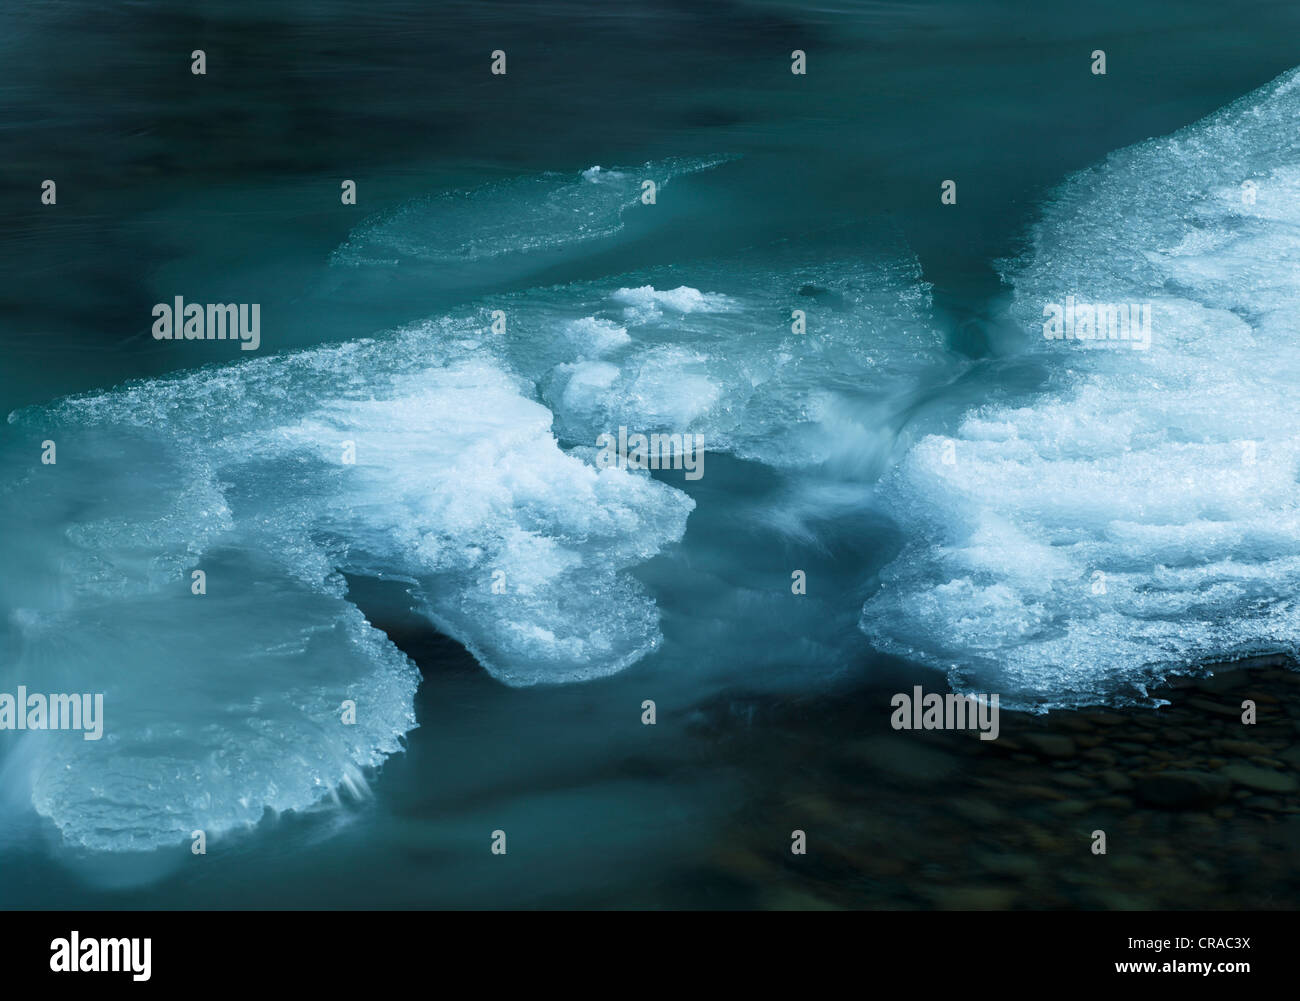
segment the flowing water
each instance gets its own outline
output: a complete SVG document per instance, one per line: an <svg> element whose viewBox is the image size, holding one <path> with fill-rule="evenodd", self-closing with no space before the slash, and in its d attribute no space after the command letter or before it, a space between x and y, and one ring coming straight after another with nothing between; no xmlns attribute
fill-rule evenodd
<svg viewBox="0 0 1300 1001"><path fill-rule="evenodd" d="M1208 661L1298 648L1297 363L1291 311L1297 292L1300 77L1290 72L1300 11L1284 4L1112 3L1052 11L1030 3L552 4L214 4L190 15L167 6L14 5L0 13L5 152L0 460L0 691L104 692L106 736L10 731L0 747L0 901L16 907L748 905L750 896L701 875L762 790L799 765L770 751L747 762L708 749L720 713L734 729L767 698L785 705L914 683L1002 694L1004 707L1034 712L1096 705L1147 712L1160 680ZM1043 306L1067 301L1151 305L1147 349L1043 339ZM260 346L151 337L152 307L174 300L261 304ZM597 436L619 429L703 436L703 474L599 468ZM845 739L843 714L801 755L829 759ZM57 206L38 203L45 177L57 179ZM492 50L508 52L507 75L488 73ZM508 832L508 855L488 852L492 831ZM206 50L208 74L189 73L192 49ZM808 53L808 75L790 73L791 50ZM358 205L341 204L342 180L357 181ZM356 726L338 724L342 701L356 703ZM193 830L210 838L207 856L190 854Z"/></svg>

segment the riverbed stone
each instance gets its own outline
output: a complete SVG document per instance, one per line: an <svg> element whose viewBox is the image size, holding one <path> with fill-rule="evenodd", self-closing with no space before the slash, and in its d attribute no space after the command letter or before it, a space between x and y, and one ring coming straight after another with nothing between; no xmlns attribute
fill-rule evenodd
<svg viewBox="0 0 1300 1001"><path fill-rule="evenodd" d="M1181 810L1211 807L1227 799L1231 790L1231 782L1221 774L1193 771L1165 771L1136 776L1136 797L1146 804L1166 809Z"/></svg>
<svg viewBox="0 0 1300 1001"><path fill-rule="evenodd" d="M1076 754L1076 745L1073 739L1065 735L1057 734L1040 733L1023 735L1022 739L1024 744L1033 751L1043 757L1055 759L1060 759L1072 757Z"/></svg>
<svg viewBox="0 0 1300 1001"><path fill-rule="evenodd" d="M1257 792L1270 793L1292 793L1300 788L1300 784L1295 777L1284 772L1253 765L1239 764L1231 764L1219 770L1219 774L1246 788Z"/></svg>

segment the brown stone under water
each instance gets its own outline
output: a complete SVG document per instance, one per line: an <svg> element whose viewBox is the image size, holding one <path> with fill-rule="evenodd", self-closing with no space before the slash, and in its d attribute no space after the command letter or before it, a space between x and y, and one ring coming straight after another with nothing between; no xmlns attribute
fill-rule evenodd
<svg viewBox="0 0 1300 1001"><path fill-rule="evenodd" d="M973 731L895 731L888 726L890 693L880 690L801 701L744 706L742 726L733 719L704 718L695 735L741 773L746 802L722 834L711 873L697 873L702 887L724 887L717 898L764 908L1002 909L1293 909L1300 900L1300 675L1275 658L1226 665L1210 678L1178 678L1154 694L1169 705L1027 714L1002 711L999 739L982 742ZM807 855L791 854L791 834L798 829L806 834ZM1249 698L1256 704L1256 723L1242 723L1242 703ZM1093 853L1096 831L1105 832L1106 854Z"/></svg>

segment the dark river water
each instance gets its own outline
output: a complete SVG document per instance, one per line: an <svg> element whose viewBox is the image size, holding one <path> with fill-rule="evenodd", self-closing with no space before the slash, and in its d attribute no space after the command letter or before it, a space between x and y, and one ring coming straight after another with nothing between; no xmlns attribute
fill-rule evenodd
<svg viewBox="0 0 1300 1001"><path fill-rule="evenodd" d="M0 412L5 412L0 690L107 691L108 741L49 750L0 732L0 903L13 907L388 907L1219 906L1202 894L1241 875L1214 860L1181 891L1143 878L1185 831L1105 774L1187 764L1196 726L1156 732L1172 758L1146 758L1141 738L1057 788L1058 760L1031 741L1015 758L901 739L887 727L889 694L920 683L943 691L957 659L915 640L876 645L859 620L884 571L919 531L871 496L875 483L927 434L951 434L972 407L1031 395L1055 376L1041 357L1024 357L1025 328L1004 275L1036 248L1033 226L1055 186L1119 149L1187 127L1294 67L1300 7L1283 2L767 2L141 3L10 3L0 10ZM546 406L563 449L591 446L590 430L620 425L619 397L644 419L703 431L710 446L705 477L657 472L658 492L564 496L563 456L546 439L510 437ZM1150 720L1142 668L1100 679L1095 644L996 670L977 660L956 681L1006 693L1008 708L1109 707L1140 735ZM1191 804L1207 846L1218 823L1294 887L1295 785L1258 783L1224 806ZM1055 879L1064 864L1085 782L1119 824L1134 823L1153 854L1099 888ZM180 295L189 303L260 303L258 370L232 342L155 340L151 309ZM510 579L545 580L510 625L498 624L459 564L428 554L464 542L467 551L511 553ZM426 468L340 487L311 449L347 436ZM562 354L565 330L625 327L655 348L629 362ZM334 703L361 690L358 745L316 744L316 697ZM1224 751L1289 776L1293 716L1282 715L1261 749ZM804 304L828 339L789 372L789 311ZM791 829L835 830L812 875L788 871ZM500 306L511 319L508 347L486 358L475 320ZM1255 634L1169 647L1191 656L1265 651ZM1063 724L1081 751L1107 747L1105 717ZM1059 791L1028 805L988 791L981 781ZM204 565L213 584L201 616L189 601L189 568ZM38 482L40 441L59 441L58 484ZM1008 713L1002 729L1010 741L1047 723ZM1263 695L1289 706L1285 674L1260 679ZM353 606L391 643L367 660L365 628ZM585 519L597 508L624 519L604 536ZM970 841L972 829L1007 831L1002 849ZM641 177L661 182L656 205L636 203ZM421 356L461 369L427 383ZM789 600L793 569L808 573L807 600ZM330 629L362 651L332 660ZM457 465L483 439L493 443L481 466ZM210 830L207 855L192 855L190 828ZM44 179L57 181L57 205L40 204ZM326 350L284 367L275 360L303 349ZM807 74L791 74L791 51L806 53ZM341 203L342 181L356 181L357 204ZM971 616L1003 614L970 598ZM1291 626L1268 633L1289 650Z"/></svg>

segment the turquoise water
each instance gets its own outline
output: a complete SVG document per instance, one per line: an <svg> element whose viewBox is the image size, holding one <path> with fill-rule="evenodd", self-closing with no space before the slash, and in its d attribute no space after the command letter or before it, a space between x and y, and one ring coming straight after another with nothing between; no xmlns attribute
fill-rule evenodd
<svg viewBox="0 0 1300 1001"><path fill-rule="evenodd" d="M1014 4L591 7L478 4L281 7L227 4L192 15L145 3L115 12L19 5L4 11L6 175L3 347L6 683L105 691L117 725L110 743L11 741L4 754L1 895L12 906L453 906L735 903L695 878L753 781L692 736L705 710L760 694L790 700L884 675L1004 691L1024 706L1133 701L1166 660L1292 646L1289 588L1294 469L1287 428L1265 426L1234 387L1271 372L1250 390L1288 413L1286 317L1292 99L1286 90L1250 97L1244 114L1127 154L1052 191L1113 151L1187 126L1292 67L1295 12L1285 5L1107 4L1085 11ZM1164 354L1138 373L1115 356L1063 364L1025 334L1063 285L1101 297L1163 297ZM619 423L704 434L707 475L595 476L582 449ZM157 342L148 334L153 303L260 302L263 342L252 364L229 342ZM1104 564L1113 605L1076 616L1070 586ZM1221 482L1245 439L1264 449L1254 480ZM1259 210L1244 214L1224 192L1249 175L1261 182ZM362 710L355 731L326 725L348 694ZM39 442L59 441L58 478L39 478ZM976 455L949 477L939 454L945 439ZM199 604L182 582L199 562L215 584ZM345 438L361 446L357 469L341 471L333 452ZM192 827L212 832L208 856L187 851ZM789 311L806 306L811 335L792 336ZM1189 468L1211 482L1170 500ZM57 207L36 200L43 178L58 179ZM662 185L653 207L636 201L644 177ZM492 49L509 52L505 78L487 73ZM501 566L513 589L494 596L485 582ZM808 76L788 72L793 48L809 53ZM205 78L187 71L194 47L209 54ZM339 203L341 179L358 181L358 205ZM1238 286L1241 261L1275 261ZM808 595L790 595L791 569L808 573ZM1088 517L1103 498L1132 517ZM506 857L486 849L495 829L511 837ZM1107 50L1107 75L1088 71L1093 48ZM488 335L493 309L509 317L504 336ZM641 725L642 700L657 702L657 726ZM959 184L955 207L938 199L947 178ZM1049 418L1072 433L1033 437Z"/></svg>

